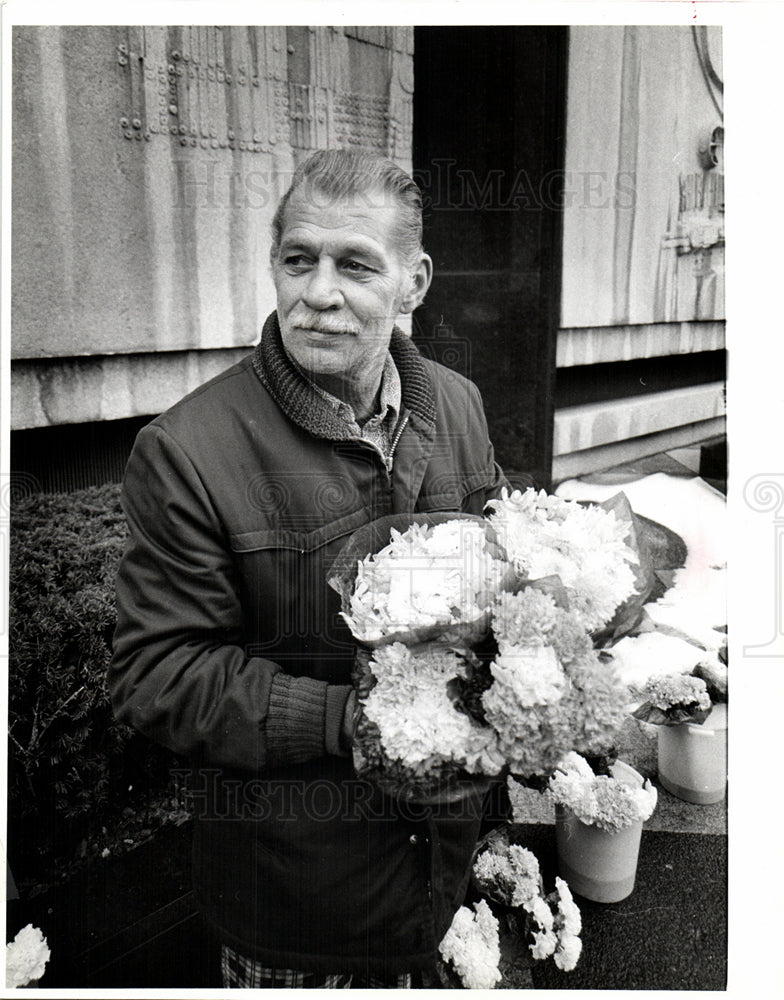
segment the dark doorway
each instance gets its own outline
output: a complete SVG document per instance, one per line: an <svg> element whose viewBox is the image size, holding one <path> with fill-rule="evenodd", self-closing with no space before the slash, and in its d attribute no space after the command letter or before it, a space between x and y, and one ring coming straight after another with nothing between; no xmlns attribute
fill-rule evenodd
<svg viewBox="0 0 784 1000"><path fill-rule="evenodd" d="M423 27L415 29L414 171L425 193L425 247L434 259L435 276L425 304L414 315L414 337L423 352L471 377L481 389L497 458L510 477L530 472L541 486L549 486L552 451L553 394L560 283L560 208L563 186L567 29L563 27Z"/></svg>

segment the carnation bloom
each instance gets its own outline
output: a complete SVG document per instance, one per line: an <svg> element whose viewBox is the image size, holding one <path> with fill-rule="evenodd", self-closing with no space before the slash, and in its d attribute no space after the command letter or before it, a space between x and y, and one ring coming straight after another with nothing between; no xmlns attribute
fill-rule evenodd
<svg viewBox="0 0 784 1000"><path fill-rule="evenodd" d="M571 935L579 935L582 929L581 915L579 909L575 903L568 885L564 880L557 876L555 880L558 899L558 910L564 932Z"/></svg>
<svg viewBox="0 0 784 1000"><path fill-rule="evenodd" d="M648 820L657 803L657 790L647 779L642 786L633 786L608 775L595 775L586 761L575 752L569 752L549 780L548 793L555 804L569 808L584 824L597 826L612 834L630 826L635 822Z"/></svg>
<svg viewBox="0 0 784 1000"><path fill-rule="evenodd" d="M497 840L491 840L486 849L479 853L474 863L473 870L474 877L481 890L489 897L509 906L530 906L539 896L542 884L538 860L531 851L519 845Z"/></svg>
<svg viewBox="0 0 784 1000"><path fill-rule="evenodd" d="M412 769L424 763L429 767L445 761L458 763L471 773L495 774L502 768L503 758L497 753L497 737L494 731L457 709L449 696L448 686L449 680L466 675L466 662L454 650L434 644L421 647L418 651L398 642L375 649L370 665L376 682L363 704L367 719L377 724L386 756Z"/></svg>
<svg viewBox="0 0 784 1000"><path fill-rule="evenodd" d="M630 565L637 562L637 556L625 542L628 525L617 521L614 512L561 499L529 488L524 492L503 490L501 500L489 500L490 519L500 541L518 572L530 579L558 576L569 594L571 608L579 615L587 631L596 631L611 619L617 607L635 591L635 577Z"/></svg>
<svg viewBox="0 0 784 1000"><path fill-rule="evenodd" d="M554 926L557 945L554 949L554 960L557 967L563 971L572 971L576 965L582 950L582 943L579 936L582 929L581 914L574 901L567 883L559 877L556 877L556 891L546 898L557 911L554 917Z"/></svg>
<svg viewBox="0 0 784 1000"><path fill-rule="evenodd" d="M559 936L557 948L554 955L554 960L557 967L563 971L572 971L575 967L582 951L582 943L580 938L574 935L568 934L563 934Z"/></svg>
<svg viewBox="0 0 784 1000"><path fill-rule="evenodd" d="M22 987L43 977L46 965L51 953L46 940L39 929L28 924L17 933L13 942L7 943L6 954L6 988Z"/></svg>
<svg viewBox="0 0 784 1000"><path fill-rule="evenodd" d="M542 896L537 896L527 908L541 929L545 931L549 931L553 929L555 920L552 910L546 901Z"/></svg>
<svg viewBox="0 0 784 1000"><path fill-rule="evenodd" d="M556 605L552 596L532 587L526 587L517 593L503 592L499 594L493 607L492 627L497 640L512 646L549 644L553 632L556 628L558 619Z"/></svg>
<svg viewBox="0 0 784 1000"><path fill-rule="evenodd" d="M554 952L558 943L558 938L554 931L550 930L544 930L540 932L533 932L534 941L530 946L531 953L535 959L540 960L550 957Z"/></svg>
<svg viewBox="0 0 784 1000"><path fill-rule="evenodd" d="M501 586L506 564L494 557L487 545L486 526L480 522L456 519L431 526L414 524L404 532L391 528L391 543L377 553L371 553L358 563L356 580L350 603L350 614L341 614L356 637L362 642L374 642L399 632L434 626L448 627L480 620Z"/></svg>
<svg viewBox="0 0 784 1000"><path fill-rule="evenodd" d="M707 690L707 685L703 679L685 674L674 674L651 677L646 684L645 692L651 704L664 711L677 706L685 709L693 707L697 710L706 710L711 708L711 700Z"/></svg>
<svg viewBox="0 0 784 1000"><path fill-rule="evenodd" d="M439 950L444 960L451 963L467 989L492 989L502 977L498 967L500 962L500 948L498 923L485 900L474 904L474 913L462 905L456 912L449 929L439 945Z"/></svg>
<svg viewBox="0 0 784 1000"><path fill-rule="evenodd" d="M502 643L490 669L496 682L484 704L489 710L493 700L493 692L497 692L502 686L508 686L521 706L527 708L537 705L551 704L562 697L566 684L566 676L559 663L554 648L550 646L512 646Z"/></svg>
<svg viewBox="0 0 784 1000"><path fill-rule="evenodd" d="M517 594L501 596L494 607L492 628L499 642L499 652L490 668L495 682L481 695L486 721L498 732L498 748L514 773L528 776L550 773L565 753L575 747L586 752L597 746L611 744L625 717L627 694L610 665L602 663L577 615L555 605L551 597L529 587Z"/></svg>

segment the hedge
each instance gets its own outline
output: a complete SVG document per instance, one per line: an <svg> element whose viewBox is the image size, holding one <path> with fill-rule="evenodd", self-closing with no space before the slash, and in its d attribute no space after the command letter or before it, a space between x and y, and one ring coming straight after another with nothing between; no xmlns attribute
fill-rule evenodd
<svg viewBox="0 0 784 1000"><path fill-rule="evenodd" d="M31 846L27 841L33 838L38 855L75 847L93 829L154 789L165 789L174 758L113 718L105 680L115 623L114 580L127 533L116 484L64 494L33 495L16 502L12 512L10 562L9 781L9 834L18 854Z"/></svg>

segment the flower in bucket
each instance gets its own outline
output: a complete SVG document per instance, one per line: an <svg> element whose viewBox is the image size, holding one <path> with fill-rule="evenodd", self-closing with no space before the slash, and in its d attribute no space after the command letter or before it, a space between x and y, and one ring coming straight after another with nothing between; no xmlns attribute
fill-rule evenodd
<svg viewBox="0 0 784 1000"><path fill-rule="evenodd" d="M727 669L719 660L714 662L706 661L699 664L689 673L663 674L650 677L643 688L646 699L632 715L639 720L656 725L672 726L687 722L701 724L706 720L714 704L725 702L727 698Z"/></svg>
<svg viewBox="0 0 784 1000"><path fill-rule="evenodd" d="M650 677L646 683L644 690L646 701L632 714L639 720L658 725L677 725L684 722L702 723L709 713L712 705L705 680L688 674L672 674Z"/></svg>
<svg viewBox="0 0 784 1000"><path fill-rule="evenodd" d="M498 921L485 901L481 900L474 904L474 912L463 905L458 909L447 932L439 945L440 954L460 978L464 987L468 989L492 989L501 979L499 968L500 950Z"/></svg>
<svg viewBox="0 0 784 1000"><path fill-rule="evenodd" d="M566 883L557 877L554 892L545 895L538 859L532 852L519 844L510 842L509 827L501 827L491 833L477 852L473 867L473 876L476 887L492 901L520 911L522 918L516 921L516 928L524 934L533 959L540 960L552 957L561 971L573 971L581 953L581 914Z"/></svg>
<svg viewBox="0 0 784 1000"><path fill-rule="evenodd" d="M592 632L601 628L612 618L617 608L634 593L636 580L633 566L638 563L638 555L626 542L631 527L628 522L616 518L615 512L598 505L584 506L574 501L566 501L542 491L528 489L523 492L503 490L501 499L488 501L489 518L507 555L520 575L528 579L557 576L569 594L570 605L587 631Z"/></svg>
<svg viewBox="0 0 784 1000"><path fill-rule="evenodd" d="M653 814L657 801L657 790L648 779L640 786L634 786L610 774L597 775L583 757L572 751L566 755L549 780L547 793L554 804L570 809L578 819L587 825L595 826L609 833L615 833L640 821L644 822Z"/></svg>
<svg viewBox="0 0 784 1000"><path fill-rule="evenodd" d="M18 932L13 941L7 944L6 953L6 988L22 987L40 979L43 975L51 953L46 941L40 929L28 924Z"/></svg>

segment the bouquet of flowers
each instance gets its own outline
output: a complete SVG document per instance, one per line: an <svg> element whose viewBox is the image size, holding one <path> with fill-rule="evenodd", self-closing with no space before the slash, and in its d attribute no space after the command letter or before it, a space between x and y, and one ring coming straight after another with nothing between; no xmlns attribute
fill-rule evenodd
<svg viewBox="0 0 784 1000"><path fill-rule="evenodd" d="M508 557L522 577L529 579L558 577L569 598L569 606L587 632L595 632L608 624L626 600L640 590L634 566L645 568L638 556L639 543L631 510L622 494L601 505L585 506L576 501L566 501L542 491L502 492L502 499L488 501L489 518Z"/></svg>
<svg viewBox="0 0 784 1000"><path fill-rule="evenodd" d="M360 644L373 648L399 641L409 644L440 638L468 643L479 641L487 632L490 602L513 576L494 538L494 532L484 519L469 515L452 514L446 515L406 515L379 519L355 533L340 556L329 581L344 600L341 615ZM378 549L379 538L389 540Z"/></svg>
<svg viewBox="0 0 784 1000"><path fill-rule="evenodd" d="M343 617L360 645L355 660L354 681L361 707L354 739L354 762L357 773L404 797L420 797L439 792L461 775L495 775L503 768L495 731L463 710L457 693L461 682L470 685L481 665L471 648L487 636L493 600L516 577L495 541L492 528L485 519L467 514L395 515L375 521L354 534L332 568L329 583L342 597Z"/></svg>
<svg viewBox="0 0 784 1000"><path fill-rule="evenodd" d="M604 663L584 628L580 614L557 605L554 597L532 585L516 593L501 594L493 608L492 629L499 649L489 667L493 682L480 698L484 717L498 735L498 749L513 773L526 777L549 774L567 751L575 748L587 753L598 753L611 743L625 716L626 691L617 679L611 663Z"/></svg>
<svg viewBox="0 0 784 1000"><path fill-rule="evenodd" d="M499 773L504 764L495 732L460 709L449 688L455 681L466 678L477 668L478 662L469 650L437 642L410 646L397 642L379 648L371 653L358 652L355 680L363 709L358 721L354 742L354 763L357 772L403 794L427 794L461 773L491 775Z"/></svg>
<svg viewBox="0 0 784 1000"><path fill-rule="evenodd" d="M699 663L689 674L663 674L649 678L644 689L646 700L632 715L639 720L656 725L676 725L686 722L702 724L708 716L714 704L727 702L727 669L720 661Z"/></svg>
<svg viewBox="0 0 784 1000"><path fill-rule="evenodd" d="M474 904L474 912L462 905L456 912L449 928L439 946L439 951L449 970L455 973L464 987L470 989L492 989L501 978L499 967L500 957L499 929L497 919L484 899Z"/></svg>
<svg viewBox="0 0 784 1000"><path fill-rule="evenodd" d="M557 967L563 971L573 971L581 954L582 944L579 936L582 928L580 912L565 881L556 876L554 891L546 894L538 860L531 851L512 840L509 825L496 829L481 843L473 864L473 878L476 888L490 900L512 910L507 915L510 930L523 935L533 959L542 960L552 956Z"/></svg>
<svg viewBox="0 0 784 1000"><path fill-rule="evenodd" d="M497 775L505 768L526 777L548 775L567 751L596 752L611 742L624 717L626 692L602 653L595 650L591 631L608 626L626 602L637 600L636 550L629 543L632 520L617 515L617 509L587 508L532 490L508 494L488 504L489 519L457 514L407 515L376 521L354 534L333 568L329 582L341 596L343 617L359 644L354 677L361 710L354 743L356 772L417 795L438 792L461 775Z"/></svg>
<svg viewBox="0 0 784 1000"><path fill-rule="evenodd" d="M584 824L596 826L610 833L615 833L639 821L645 821L653 814L657 801L657 790L647 778L641 787L635 787L609 774L596 775L585 759L575 752L569 752L549 780L547 792L554 804L569 808Z"/></svg>

